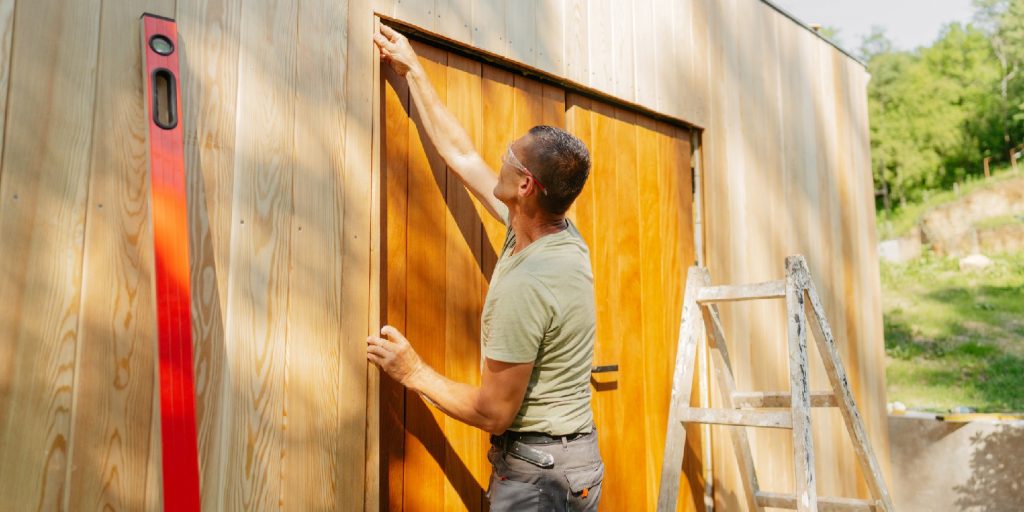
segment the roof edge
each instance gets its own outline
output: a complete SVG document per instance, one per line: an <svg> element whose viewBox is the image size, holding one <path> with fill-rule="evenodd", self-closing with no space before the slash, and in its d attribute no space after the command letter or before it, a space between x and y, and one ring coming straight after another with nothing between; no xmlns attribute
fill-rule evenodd
<svg viewBox="0 0 1024 512"><path fill-rule="evenodd" d="M759 0L763 3L813 34L817 37L842 53L852 60L856 62L866 69L867 69L866 63L828 38L824 36L810 26L799 19L794 15L776 4L769 0Z"/></svg>

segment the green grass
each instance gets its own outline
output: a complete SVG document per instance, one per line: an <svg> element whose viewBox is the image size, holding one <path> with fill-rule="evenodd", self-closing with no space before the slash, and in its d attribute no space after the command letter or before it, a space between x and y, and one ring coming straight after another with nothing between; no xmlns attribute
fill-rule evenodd
<svg viewBox="0 0 1024 512"><path fill-rule="evenodd" d="M916 260L902 264L882 263L881 271L887 360L888 395L890 401L900 401L914 409L941 412L957 405L971 406L983 412L1011 412L1024 410L1024 253L993 255L994 265L981 271L960 272L956 258L941 258L928 254Z"/></svg>
<svg viewBox="0 0 1024 512"><path fill-rule="evenodd" d="M973 223L974 228L981 230L1000 228L1006 226L1024 224L1024 215L1012 215L1007 215L992 217Z"/></svg>
<svg viewBox="0 0 1024 512"><path fill-rule="evenodd" d="M970 179L962 184L957 193L952 190L932 191L923 202L910 203L892 210L877 210L877 222L879 238L883 240L905 236L916 225L924 214L939 206L957 199L973 191L996 186L1006 181L1021 177L1021 173L1014 173L1009 166L993 169L990 179Z"/></svg>

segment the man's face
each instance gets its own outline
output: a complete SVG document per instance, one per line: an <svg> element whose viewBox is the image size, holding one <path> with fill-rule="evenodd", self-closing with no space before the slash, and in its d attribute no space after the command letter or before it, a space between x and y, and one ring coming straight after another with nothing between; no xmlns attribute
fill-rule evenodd
<svg viewBox="0 0 1024 512"><path fill-rule="evenodd" d="M503 162L499 170L498 181L493 191L494 196L508 206L520 200L520 191L528 178L512 166ZM526 157L529 148L530 136L527 134L512 142L510 148L518 161L523 162Z"/></svg>

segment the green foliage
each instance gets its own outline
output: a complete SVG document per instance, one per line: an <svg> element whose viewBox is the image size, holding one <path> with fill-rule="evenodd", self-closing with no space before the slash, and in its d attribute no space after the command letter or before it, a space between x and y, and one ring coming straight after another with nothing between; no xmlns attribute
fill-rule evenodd
<svg viewBox="0 0 1024 512"><path fill-rule="evenodd" d="M877 220L879 239L887 239L901 237L909 233L912 228L918 224L922 216L938 206L955 200L974 191L998 186L1003 182L1014 179L1019 179L1020 175L1010 172L1010 166L991 168L991 177L986 179L982 176L968 176L957 190L924 191L922 198L918 201L888 210L881 210L877 212ZM986 223L985 227L992 227Z"/></svg>
<svg viewBox="0 0 1024 512"><path fill-rule="evenodd" d="M1024 253L993 256L994 265L982 271L960 272L957 259L938 257L929 254L905 264L882 264L881 269L888 389L889 399L901 401L916 409L943 411L957 405L968 405L985 412L1024 411L1024 262Z"/></svg>
<svg viewBox="0 0 1024 512"><path fill-rule="evenodd" d="M877 189L886 191L888 201L881 197L879 207L887 208L922 201L927 191L951 188L952 184L983 173L983 158L992 156L992 165L1008 162L1008 148L1024 140L1024 50L1024 0L975 0L976 23L964 25L956 23L946 25L933 45L909 51L895 51L882 30L876 29L862 41L860 52L872 77L868 87L873 173Z"/></svg>

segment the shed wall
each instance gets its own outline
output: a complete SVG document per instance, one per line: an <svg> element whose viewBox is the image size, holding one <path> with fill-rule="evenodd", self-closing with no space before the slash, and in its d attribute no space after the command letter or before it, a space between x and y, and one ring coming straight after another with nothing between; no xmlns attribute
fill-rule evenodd
<svg viewBox="0 0 1024 512"><path fill-rule="evenodd" d="M702 136L705 256L713 281L737 283L782 278L787 254L805 255L828 312L852 386L877 456L888 473L889 448L885 417L884 352L870 163L866 93L868 76L863 66L762 0L460 0L457 12L444 0L375 0L375 9L382 14L704 128ZM729 305L721 311L740 390L784 390L788 385L783 304ZM814 411L816 462L820 495L868 496L851 448L838 411ZM792 490L792 446L785 432L756 432L751 441L762 489ZM738 472L724 430L714 440L716 503L731 510L740 508ZM813 363L811 384L822 389L828 384L820 364Z"/></svg>
<svg viewBox="0 0 1024 512"><path fill-rule="evenodd" d="M378 88L371 38L373 10L703 127L705 256L715 282L741 282L781 277L786 254L804 253L818 283L876 452L887 468L883 346L868 141L865 69L759 0L301 0L133 0L124 2L0 0L0 322L0 508L154 508L160 500L150 217L142 115L138 15L147 11L177 18L180 35L191 227L193 307L203 504L209 508L362 508L376 509L374 413L366 414L367 386L374 397L375 375L366 371L362 341L379 319L377 171L372 150ZM781 307L722 309L740 388L783 389L786 374ZM866 495L837 413L823 412L815 430L820 494ZM753 446L764 489L783 490L792 486L788 440L757 435ZM735 465L722 435L715 435L715 500L726 509L739 509Z"/></svg>
<svg viewBox="0 0 1024 512"><path fill-rule="evenodd" d="M74 509L157 510L162 505L150 198L143 104L139 17L146 11L178 20L188 194L197 415L203 508L208 510L363 509L366 484L368 440L366 397L368 382L364 338L377 322L374 243L372 140L375 58L368 48L374 21L369 2L324 0L243 2L239 0L0 1L0 100L3 130L0 180L0 510Z"/></svg>

